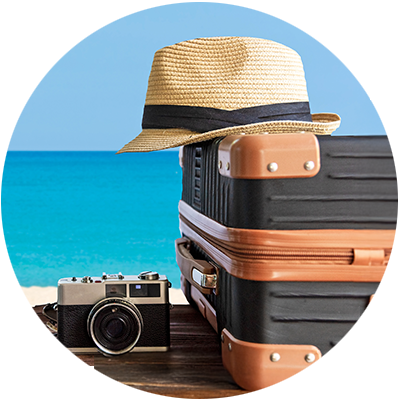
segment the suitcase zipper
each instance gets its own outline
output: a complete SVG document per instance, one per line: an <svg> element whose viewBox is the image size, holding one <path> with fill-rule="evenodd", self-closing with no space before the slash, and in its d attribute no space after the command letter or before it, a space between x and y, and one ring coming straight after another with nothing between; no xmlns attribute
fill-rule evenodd
<svg viewBox="0 0 400 400"><path fill-rule="evenodd" d="M230 243L216 238L208 234L197 227L181 215L180 218L196 233L213 246L225 253L238 260L243 259L257 261L257 260L270 261L275 261L302 262L306 261L310 263L351 265L356 260L355 256L358 250L349 248L345 249L316 249L282 248L277 248L271 247L267 248L258 246L249 247L248 245L244 246L240 243ZM390 255L390 250L383 250L377 255L373 254L374 259L381 258L382 265L386 265ZM368 252L368 250L362 250L362 252ZM363 254L364 258L367 255Z"/></svg>
<svg viewBox="0 0 400 400"><path fill-rule="evenodd" d="M387 240L387 246L376 247L375 243L381 239L363 242L358 240L369 234L349 238L347 233L336 241L343 246L334 247L335 241L328 241L327 246L321 247L326 243L312 232L311 236L316 247L312 249L300 246L307 241L299 239L294 246L286 246L282 236L273 234L265 242L264 246L259 239L257 244L251 244L248 235L235 235L239 240L234 241L224 240L223 236L227 236L215 230L216 234L207 233L194 226L180 215L180 227L185 244L181 248L185 248L191 254L191 246L195 245L201 251L195 263L187 260L190 267L198 269L201 274L207 274L207 280L216 273L218 279L218 272L221 267L231 275L243 279L259 281L342 281L365 282L379 282L384 274L391 252L391 241ZM204 287L202 281L194 282L193 271L182 274L191 280L201 292L213 290L218 294L218 283L215 289ZM298 238L298 234L289 233L287 239ZM204 262L211 270L204 271ZM201 253L205 253L208 257L204 258ZM177 256L178 266L182 269ZM349 246L344 248L347 241ZM332 234L333 240L337 237ZM293 243L289 240L285 243ZM196 263L201 265L197 268Z"/></svg>
<svg viewBox="0 0 400 400"><path fill-rule="evenodd" d="M239 257L245 257L249 259L279 260L313 260L324 261L322 260L340 262L351 264L353 257L353 250L333 251L302 251L287 249L283 250L279 249L257 250L238 250L228 249L224 248Z"/></svg>
<svg viewBox="0 0 400 400"><path fill-rule="evenodd" d="M324 262L342 264L351 264L354 258L353 251L349 249L335 250L330 249L317 251L313 250L285 249L246 249L234 248L218 241L212 240L197 232L201 236L215 247L220 249L226 253L230 253L233 257L238 259L243 258L250 260L261 260L270 261L274 260L279 261L307 261Z"/></svg>

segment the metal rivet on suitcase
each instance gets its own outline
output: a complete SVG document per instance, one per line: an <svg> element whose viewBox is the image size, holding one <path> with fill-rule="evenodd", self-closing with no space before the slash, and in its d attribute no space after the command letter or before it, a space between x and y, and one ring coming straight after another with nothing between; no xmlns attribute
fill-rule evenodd
<svg viewBox="0 0 400 400"><path fill-rule="evenodd" d="M305 357L305 361L309 363L311 363L315 361L315 355L311 353L307 354Z"/></svg>
<svg viewBox="0 0 400 400"><path fill-rule="evenodd" d="M270 358L272 362L276 362L280 360L280 354L278 353L272 353L270 357Z"/></svg>
<svg viewBox="0 0 400 400"><path fill-rule="evenodd" d="M308 171L310 171L314 169L315 165L313 161L307 161L306 163L305 161L304 168Z"/></svg>
<svg viewBox="0 0 400 400"><path fill-rule="evenodd" d="M278 169L278 164L274 162L270 163L269 163L267 167L268 171L273 172L277 171Z"/></svg>
<svg viewBox="0 0 400 400"><path fill-rule="evenodd" d="M231 343L228 343L228 348L230 352L232 349Z"/></svg>

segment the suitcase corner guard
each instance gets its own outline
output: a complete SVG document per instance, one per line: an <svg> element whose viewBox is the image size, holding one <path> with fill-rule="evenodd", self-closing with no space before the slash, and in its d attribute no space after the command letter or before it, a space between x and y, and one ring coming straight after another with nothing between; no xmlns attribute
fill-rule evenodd
<svg viewBox="0 0 400 400"><path fill-rule="evenodd" d="M238 385L246 390L252 391L259 390L266 387L271 386L292 376L314 363L322 356L320 350L316 347L312 345L281 345L246 342L235 338L227 329L223 329L221 336L221 347L223 364Z"/></svg>
<svg viewBox="0 0 400 400"><path fill-rule="evenodd" d="M303 178L309 178L314 176L320 171L320 151L319 142L313 133L299 133L293 134L265 135L234 135L225 137L221 142L218 150L219 168L219 174L230 178L251 179Z"/></svg>

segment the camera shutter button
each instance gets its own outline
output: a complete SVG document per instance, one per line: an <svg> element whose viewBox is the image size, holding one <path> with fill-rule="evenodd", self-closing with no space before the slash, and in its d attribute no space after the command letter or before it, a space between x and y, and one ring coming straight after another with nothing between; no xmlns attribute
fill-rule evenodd
<svg viewBox="0 0 400 400"><path fill-rule="evenodd" d="M148 280L155 280L159 279L159 275L157 272L149 271L146 271L142 272L138 275L139 279Z"/></svg>

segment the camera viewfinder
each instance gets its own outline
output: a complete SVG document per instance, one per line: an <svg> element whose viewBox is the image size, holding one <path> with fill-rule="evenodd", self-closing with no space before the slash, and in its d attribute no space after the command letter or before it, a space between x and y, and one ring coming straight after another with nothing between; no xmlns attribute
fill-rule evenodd
<svg viewBox="0 0 400 400"><path fill-rule="evenodd" d="M126 297L126 285L124 284L106 284L106 297Z"/></svg>

